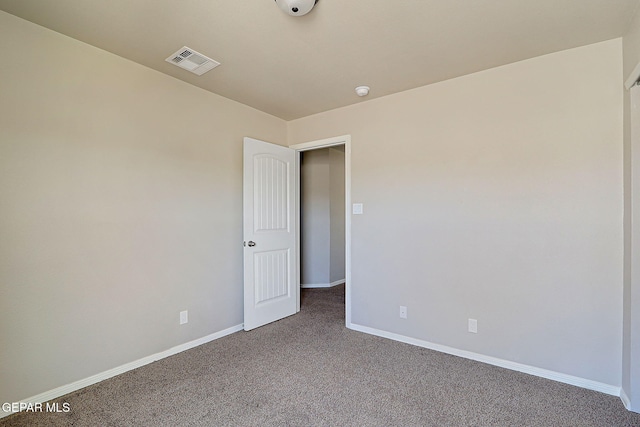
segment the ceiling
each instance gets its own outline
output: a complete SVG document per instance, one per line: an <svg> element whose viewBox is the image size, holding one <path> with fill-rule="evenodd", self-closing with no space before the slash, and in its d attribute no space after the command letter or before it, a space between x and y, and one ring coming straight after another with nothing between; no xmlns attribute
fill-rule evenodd
<svg viewBox="0 0 640 427"><path fill-rule="evenodd" d="M498 66L549 53L623 36L640 0L321 0L309 14L302 17L292 17L282 12L272 0L0 0L0 9L215 93L287 120L293 119ZM165 62L166 58L185 45L223 64L200 77ZM372 86L368 98L359 98L353 89L359 85Z"/></svg>

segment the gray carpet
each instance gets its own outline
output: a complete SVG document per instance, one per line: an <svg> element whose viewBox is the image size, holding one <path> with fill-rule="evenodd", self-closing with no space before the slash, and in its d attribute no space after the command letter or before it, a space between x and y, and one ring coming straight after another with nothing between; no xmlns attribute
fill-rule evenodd
<svg viewBox="0 0 640 427"><path fill-rule="evenodd" d="M329 289L303 290L300 314L250 332L240 332L77 391L57 400L70 403L72 411L66 414L21 413L0 420L0 426L308 426L316 425L339 426L640 426L640 415L626 411L619 398L352 331L344 328L344 286Z"/></svg>

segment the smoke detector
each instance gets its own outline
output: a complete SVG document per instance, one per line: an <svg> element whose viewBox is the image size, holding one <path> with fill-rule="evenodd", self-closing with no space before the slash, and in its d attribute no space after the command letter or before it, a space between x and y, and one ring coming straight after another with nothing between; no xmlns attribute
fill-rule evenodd
<svg viewBox="0 0 640 427"><path fill-rule="evenodd" d="M201 75L220 65L220 63L199 53L185 46L167 58L166 61L197 75Z"/></svg>
<svg viewBox="0 0 640 427"><path fill-rule="evenodd" d="M310 12L316 4L318 0L275 0L276 4L286 13L292 16L301 16L306 14Z"/></svg>
<svg viewBox="0 0 640 427"><path fill-rule="evenodd" d="M359 86L355 88L355 90L356 94L361 97L367 96L369 94L370 88L367 86Z"/></svg>

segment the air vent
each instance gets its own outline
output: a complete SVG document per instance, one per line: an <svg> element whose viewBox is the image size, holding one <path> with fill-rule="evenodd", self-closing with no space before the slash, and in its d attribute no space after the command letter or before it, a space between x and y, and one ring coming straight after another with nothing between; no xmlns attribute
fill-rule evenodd
<svg viewBox="0 0 640 427"><path fill-rule="evenodd" d="M220 65L220 63L197 52L185 46L167 58L166 61L191 72L198 75L201 75Z"/></svg>

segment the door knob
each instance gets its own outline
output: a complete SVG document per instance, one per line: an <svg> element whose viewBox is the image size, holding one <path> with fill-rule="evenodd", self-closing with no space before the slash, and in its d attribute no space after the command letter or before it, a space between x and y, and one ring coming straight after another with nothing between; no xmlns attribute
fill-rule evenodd
<svg viewBox="0 0 640 427"><path fill-rule="evenodd" d="M253 247L256 246L256 243L252 241L249 241L248 244L249 247Z"/></svg>

